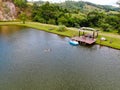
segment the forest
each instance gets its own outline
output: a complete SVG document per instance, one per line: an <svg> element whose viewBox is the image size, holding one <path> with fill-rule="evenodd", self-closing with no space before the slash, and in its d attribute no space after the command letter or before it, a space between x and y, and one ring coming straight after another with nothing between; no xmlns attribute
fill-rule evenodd
<svg viewBox="0 0 120 90"><path fill-rule="evenodd" d="M120 16L119 9L120 8L111 6L103 5L98 5L87 2L83 2L81 1L77 2L73 1L68 1L60 3L53 3L40 1L38 2L29 2L29 3L25 0L14 0L15 5L19 7L23 11L20 15L27 19L31 20L31 21L43 23L48 24L59 25L63 25L67 27L74 27L78 28L83 27L88 27L99 28L99 30L102 30L106 32L115 32L120 33Z"/></svg>

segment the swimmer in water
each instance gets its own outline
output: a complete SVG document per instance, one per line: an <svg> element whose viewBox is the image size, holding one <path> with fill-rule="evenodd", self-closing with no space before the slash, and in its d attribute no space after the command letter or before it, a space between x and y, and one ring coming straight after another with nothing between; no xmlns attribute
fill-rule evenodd
<svg viewBox="0 0 120 90"><path fill-rule="evenodd" d="M52 50L49 48L47 49L45 49L44 52L50 52Z"/></svg>

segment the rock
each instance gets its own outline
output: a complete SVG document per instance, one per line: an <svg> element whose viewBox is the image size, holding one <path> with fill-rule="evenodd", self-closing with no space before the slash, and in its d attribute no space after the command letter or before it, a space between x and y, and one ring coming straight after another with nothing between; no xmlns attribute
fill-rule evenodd
<svg viewBox="0 0 120 90"><path fill-rule="evenodd" d="M16 13L16 9L15 5L10 1L12 0L7 0L3 2L1 1L0 4L2 2L2 4L0 6L0 21L10 21L15 19Z"/></svg>
<svg viewBox="0 0 120 90"><path fill-rule="evenodd" d="M3 20L4 16L3 18L2 11L0 11L0 20Z"/></svg>
<svg viewBox="0 0 120 90"><path fill-rule="evenodd" d="M105 41L107 39L105 37L101 37L100 39L101 41Z"/></svg>

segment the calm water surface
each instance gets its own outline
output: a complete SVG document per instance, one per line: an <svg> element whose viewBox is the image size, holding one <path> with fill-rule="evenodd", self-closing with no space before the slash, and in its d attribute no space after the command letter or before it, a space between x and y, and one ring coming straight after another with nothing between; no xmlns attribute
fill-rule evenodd
<svg viewBox="0 0 120 90"><path fill-rule="evenodd" d="M29 28L14 26L0 26L0 90L120 90L120 51L105 47L100 47L99 45L95 45L90 47L80 46L73 46L69 45L68 40L69 42L69 38L65 37L63 37L53 34L33 29Z"/></svg>

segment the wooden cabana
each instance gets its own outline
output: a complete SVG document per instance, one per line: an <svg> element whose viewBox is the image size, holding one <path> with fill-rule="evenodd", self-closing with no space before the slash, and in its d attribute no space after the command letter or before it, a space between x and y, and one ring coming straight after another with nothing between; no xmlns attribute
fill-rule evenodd
<svg viewBox="0 0 120 90"><path fill-rule="evenodd" d="M87 30L89 30L93 33L85 33L85 28L80 28L79 31L79 35L75 37L73 37L70 39L77 41L81 43L90 44L92 44L96 42L96 38L98 37L98 30L93 29L91 28L87 28ZM81 34L82 31L82 36Z"/></svg>

